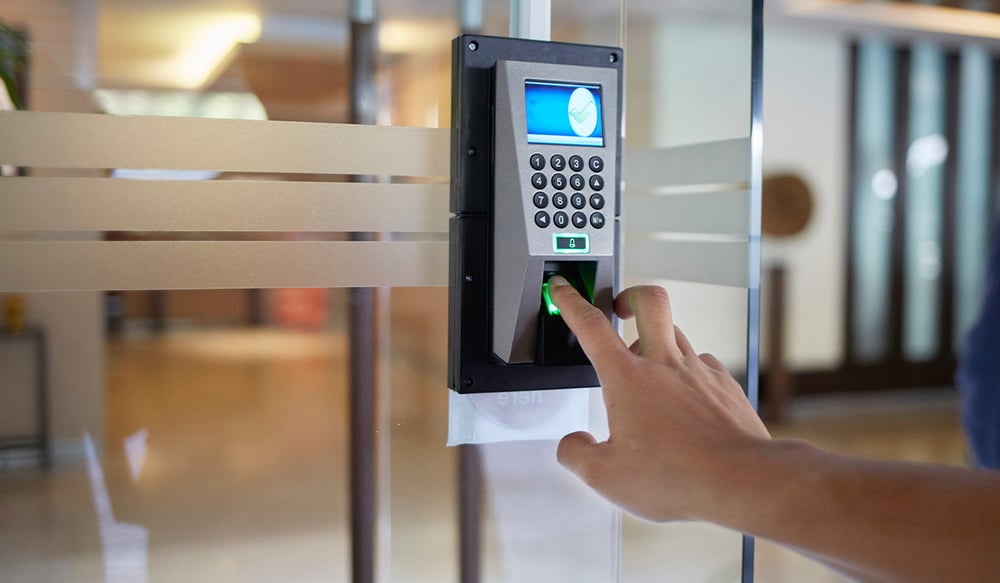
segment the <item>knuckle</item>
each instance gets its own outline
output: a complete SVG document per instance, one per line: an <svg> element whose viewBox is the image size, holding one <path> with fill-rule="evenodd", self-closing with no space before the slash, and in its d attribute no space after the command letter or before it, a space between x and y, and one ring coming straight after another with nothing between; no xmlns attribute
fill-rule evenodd
<svg viewBox="0 0 1000 583"><path fill-rule="evenodd" d="M577 475L586 483L592 486L597 487L603 480L606 474L602 457L596 455L592 455L581 461L576 468Z"/></svg>
<svg viewBox="0 0 1000 583"><path fill-rule="evenodd" d="M602 312L592 306L588 306L580 312L577 318L578 324L581 328L588 329L592 329L603 325L608 320Z"/></svg>

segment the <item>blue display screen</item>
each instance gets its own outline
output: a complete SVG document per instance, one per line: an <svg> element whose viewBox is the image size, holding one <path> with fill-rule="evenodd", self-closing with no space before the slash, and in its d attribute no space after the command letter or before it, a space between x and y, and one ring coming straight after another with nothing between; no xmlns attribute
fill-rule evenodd
<svg viewBox="0 0 1000 583"><path fill-rule="evenodd" d="M540 81L525 81L525 93L527 132L528 143L579 146L604 147L601 86Z"/></svg>

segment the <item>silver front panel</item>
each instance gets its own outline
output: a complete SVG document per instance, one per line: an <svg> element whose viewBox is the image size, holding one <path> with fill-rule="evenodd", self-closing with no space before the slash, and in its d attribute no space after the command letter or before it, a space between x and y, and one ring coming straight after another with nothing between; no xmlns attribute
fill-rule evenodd
<svg viewBox="0 0 1000 583"><path fill-rule="evenodd" d="M615 254L619 225L616 214L619 183L617 160L620 147L618 71L613 69L507 61L499 61L496 68L495 139L493 217L494 256L493 349L496 355L508 364L534 362L542 283L546 261L584 261L597 263L593 302L611 317L613 298L617 288L618 259ZM526 84L529 80L601 87L604 146L529 144L527 128ZM602 228L594 228L589 221L581 228L570 223L562 229L550 223L546 228L535 224L535 215L539 210L533 203L533 195L540 190L551 198L557 190L550 185L543 189L532 186L532 177L537 171L529 164L532 154L542 154L547 166L542 172L549 181L554 173L548 161L557 153L568 159L574 155L581 156L585 162L583 170L576 173L568 167L560 172L568 178L579 173L588 181L581 193L589 200L582 210L568 204L565 209L555 209L551 200L546 209L550 218L559 210L571 217L574 212L583 212L589 217L595 210L588 202L594 191L589 183L590 176L599 175L605 184L599 192L605 199L601 211L607 220ZM575 233L589 235L589 252L577 254L555 253L553 236L557 233ZM593 156L600 156L605 164L600 172L593 172L586 163ZM569 198L575 190L568 184L563 191Z"/></svg>

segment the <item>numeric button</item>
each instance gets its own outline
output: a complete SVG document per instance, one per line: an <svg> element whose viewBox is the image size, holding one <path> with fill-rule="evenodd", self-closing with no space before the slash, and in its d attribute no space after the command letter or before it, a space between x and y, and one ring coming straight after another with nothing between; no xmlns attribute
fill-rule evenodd
<svg viewBox="0 0 1000 583"><path fill-rule="evenodd" d="M560 173L555 173L551 178L551 183L553 188L557 190L563 190L566 186L567 181L564 175Z"/></svg>
<svg viewBox="0 0 1000 583"><path fill-rule="evenodd" d="M554 154L550 159L550 164L553 169L557 171L561 171L565 169L566 165L566 161L565 157L559 154Z"/></svg>
<svg viewBox="0 0 1000 583"><path fill-rule="evenodd" d="M535 170L541 170L545 168L545 157L541 154L535 153L530 156L529 162L531 167Z"/></svg>
<svg viewBox="0 0 1000 583"><path fill-rule="evenodd" d="M534 217L534 221L537 226L541 228L545 228L549 226L550 222L550 217L548 213L544 211L538 211Z"/></svg>
<svg viewBox="0 0 1000 583"><path fill-rule="evenodd" d="M575 212L572 217L572 222L575 228L584 228L587 223L587 218L585 214L581 212Z"/></svg>
<svg viewBox="0 0 1000 583"><path fill-rule="evenodd" d="M590 219L590 223L594 228L599 229L603 227L605 223L605 218L603 214L599 212L591 213Z"/></svg>
<svg viewBox="0 0 1000 583"><path fill-rule="evenodd" d="M565 212L559 211L554 214L553 219L553 223L556 227L561 229L567 227L569 220L568 216Z"/></svg>
<svg viewBox="0 0 1000 583"><path fill-rule="evenodd" d="M604 181L602 177L598 175L592 175L589 182L592 189L598 191L602 190L605 185Z"/></svg>
<svg viewBox="0 0 1000 583"><path fill-rule="evenodd" d="M548 181L545 175L539 172L532 175L531 179L531 183L533 187L540 190L546 188Z"/></svg>
<svg viewBox="0 0 1000 583"><path fill-rule="evenodd" d="M601 210L605 204L605 200L603 196L594 192L590 197L590 205L596 210Z"/></svg>
<svg viewBox="0 0 1000 583"><path fill-rule="evenodd" d="M566 207L568 203L568 199L567 195L561 192L556 192L552 197L552 201L553 205L557 208L562 209Z"/></svg>
<svg viewBox="0 0 1000 583"><path fill-rule="evenodd" d="M533 202L536 207L540 209L544 209L548 205L549 199L547 195L543 192L536 192L533 198Z"/></svg>
<svg viewBox="0 0 1000 583"><path fill-rule="evenodd" d="M577 209L582 209L586 204L586 200L585 196L580 193L575 193L571 196L570 201L573 207Z"/></svg>
<svg viewBox="0 0 1000 583"><path fill-rule="evenodd" d="M602 158L598 156L592 156L589 160L589 168L594 172L598 173L602 171L604 166L604 163Z"/></svg>
<svg viewBox="0 0 1000 583"><path fill-rule="evenodd" d="M574 190L578 191L583 190L586 184L585 180L582 175L578 174L573 174L570 178L570 185Z"/></svg>
<svg viewBox="0 0 1000 583"><path fill-rule="evenodd" d="M570 169L574 172L581 172L584 167L584 162L582 157L578 155L574 155L569 158L569 165Z"/></svg>

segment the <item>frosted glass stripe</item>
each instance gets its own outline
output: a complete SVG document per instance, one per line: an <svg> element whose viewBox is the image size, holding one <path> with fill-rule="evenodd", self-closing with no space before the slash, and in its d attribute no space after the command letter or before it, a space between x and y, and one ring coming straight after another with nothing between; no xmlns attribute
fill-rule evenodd
<svg viewBox="0 0 1000 583"><path fill-rule="evenodd" d="M313 287L416 286L442 286L447 284L448 251L447 242L200 242L9 241L0 243L0 291L129 290Z"/></svg>
<svg viewBox="0 0 1000 583"><path fill-rule="evenodd" d="M132 180L103 178L7 178L0 181L0 231L111 231L353 231L448 232L448 186L444 184L379 184L271 181L186 181Z"/></svg>
<svg viewBox="0 0 1000 583"><path fill-rule="evenodd" d="M450 130L420 128L248 120L126 116L39 112L0 112L0 163L28 167L79 168L136 168L287 173L356 174L448 177L450 168Z"/></svg>
<svg viewBox="0 0 1000 583"><path fill-rule="evenodd" d="M628 239L624 248L625 276L629 278L653 278L713 284L744 288L749 287L749 242L717 242L671 241Z"/></svg>
<svg viewBox="0 0 1000 583"><path fill-rule="evenodd" d="M627 232L667 232L729 235L745 237L749 235L749 214L750 196L748 191L715 192L669 195L635 196L624 196L623 201L622 221Z"/></svg>
<svg viewBox="0 0 1000 583"><path fill-rule="evenodd" d="M749 137L734 139L626 152L623 161L624 182L628 188L737 183L748 183L751 176L751 154Z"/></svg>

